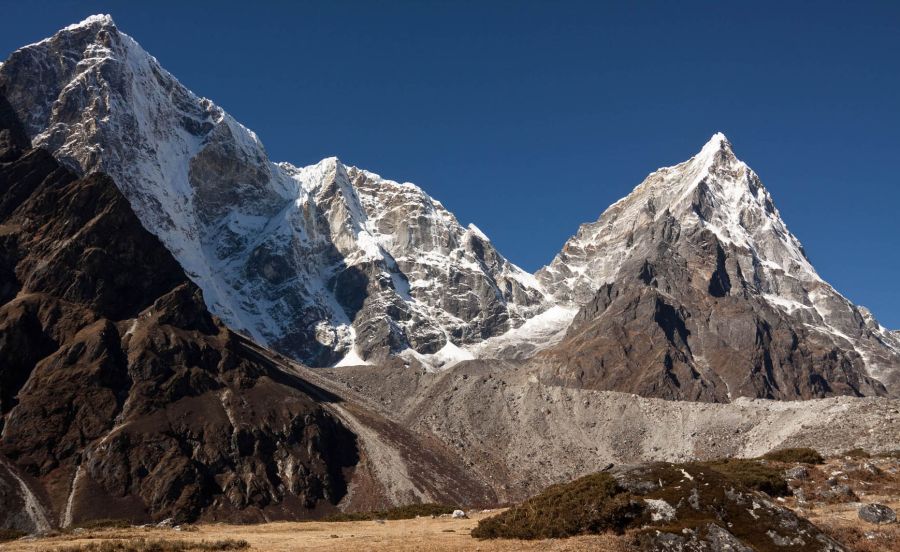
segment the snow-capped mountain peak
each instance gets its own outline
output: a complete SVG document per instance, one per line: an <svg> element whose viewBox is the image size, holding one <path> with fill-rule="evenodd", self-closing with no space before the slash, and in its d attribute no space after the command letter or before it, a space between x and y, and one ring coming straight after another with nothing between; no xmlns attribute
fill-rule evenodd
<svg viewBox="0 0 900 552"><path fill-rule="evenodd" d="M667 227L670 231L694 227L708 230L724 243L733 244L748 252L750 258L772 267L780 266L806 280L819 280L799 242L788 230L775 207L771 197L754 172L734 154L731 144L723 133L716 133L693 157L682 163L654 171L626 197L616 202L595 222L582 225L575 237L568 241L555 260L535 275L559 301L585 303L601 285L614 279L623 258L640 246L635 239L641 227L662 221L670 221Z"/></svg>
<svg viewBox="0 0 900 552"><path fill-rule="evenodd" d="M755 172L737 158L727 137L718 132L688 161L652 172L633 192L607 209L596 222L583 225L550 264L535 275L550 296L560 304L589 305L603 286L636 280L661 289L676 286L691 287L683 278L689 273L710 285L691 292L722 297L742 297L751 302L762 301L804 332L813 332L837 351L853 351L846 363L857 363L860 369L888 384L900 377L900 343L870 317L838 293L817 274L798 239L788 229L770 195ZM663 271L676 273L678 283L663 284Z"/></svg>
<svg viewBox="0 0 900 552"><path fill-rule="evenodd" d="M731 143L723 132L716 132L703 146L699 152L688 161L704 167L708 168L719 159L734 157Z"/></svg>
<svg viewBox="0 0 900 552"><path fill-rule="evenodd" d="M85 27L89 27L97 25L109 27L116 27L111 14L95 14L87 17L83 20L65 27L60 31L71 31L80 29Z"/></svg>
<svg viewBox="0 0 900 552"><path fill-rule="evenodd" d="M463 226L443 205L414 184L396 182L330 157L308 166L270 162L260 138L211 101L189 91L106 16L94 16L14 53L0 67L0 89L33 142L79 173L102 171L113 177L144 226L159 238L203 291L208 307L231 327L293 357L315 365L377 361L399 353L436 365L478 356L523 356L560 339L586 324L609 303L600 293L624 285L639 295L648 290L699 314L727 303L766 335L776 329L785 344L778 362L791 368L825 362L833 378L857 379L847 389L877 389L861 372L887 383L900 379L900 340L820 278L755 172L737 158L728 139L718 132L688 161L654 171L624 199L610 206L596 222L583 225L551 263L533 276L506 260L476 225ZM694 344L683 365L702 373L711 361L702 354L730 325L695 329L712 340ZM750 362L751 370L761 369L756 359L721 357L722 362ZM600 326L606 331L622 331L621 326ZM734 345L764 354L745 343ZM796 379L780 383L803 387Z"/></svg>
<svg viewBox="0 0 900 552"><path fill-rule="evenodd" d="M506 331L547 306L531 278L500 255L486 238L473 245L471 234L442 205L413 184L399 184L329 157L307 168L270 161L259 138L210 101L186 89L134 40L118 30L109 16L93 16L12 54L0 69L0 88L23 122L31 140L80 173L102 171L112 176L146 228L158 236L202 290L211 311L258 341L311 364L331 364L350 353L361 359L376 360L408 349L427 356L451 344L463 346Z"/></svg>

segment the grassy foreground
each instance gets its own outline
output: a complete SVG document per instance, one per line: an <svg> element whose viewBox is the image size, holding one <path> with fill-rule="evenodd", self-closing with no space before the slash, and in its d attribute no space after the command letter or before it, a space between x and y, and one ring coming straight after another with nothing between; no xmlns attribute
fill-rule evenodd
<svg viewBox="0 0 900 552"><path fill-rule="evenodd" d="M61 549L83 551L105 549L101 548L77 548L111 541L140 544L141 539L188 542L241 540L249 543L248 552L334 552L363 551L370 552L458 552L464 551L495 552L626 552L627 549L617 536L610 534L576 537L572 539L523 541L502 539L489 541L478 541L469 534L479 520L498 511L486 513L470 513L470 519L454 519L450 517L423 517L411 519L379 521L370 520L334 522L315 521L270 523L254 525L198 524L195 531L184 533L168 529L134 527L127 529L107 528L72 534L65 534L31 541L21 540L0 544L1 552L57 552ZM203 549L187 547L185 551ZM111 548L116 552L129 549Z"/></svg>
<svg viewBox="0 0 900 552"><path fill-rule="evenodd" d="M647 533L643 523L677 534L699 527L721 513L733 521L732 533L743 538L754 536L758 545L767 543L767 533L751 534L766 523L766 511L747 501L737 509L723 501L723 493L766 491L769 502L802 516L851 552L895 552L900 541L900 524L880 525L865 524L856 516L859 502L885 504L900 512L900 454L871 454L855 450L819 463L802 451L778 452L793 461L769 458L674 464L641 464L643 479L655 482L652 489L627 488L629 481L617 480L608 473L593 474L570 483L555 486L512 509L469 513L470 519L455 519L444 515L450 507L426 505L360 514L355 520L269 523L257 525L202 524L177 528L135 527L113 520L94 522L54 536L20 539L21 534L10 534L11 540L0 544L0 552L143 552L237 550L270 552L370 550L374 552L444 551L579 551L633 552L640 549ZM679 507L685 491L700 486L699 509ZM679 511L675 518L653 521L666 512L652 509L652 501L665 501ZM756 549L785 552L793 547L770 544ZM526 540L504 538L512 527ZM572 535L567 538L545 538Z"/></svg>
<svg viewBox="0 0 900 552"><path fill-rule="evenodd" d="M222 552L248 549L250 545L246 540L228 539L223 540L194 542L180 540L134 538L130 539L114 539L88 543L57 547L54 552L189 552Z"/></svg>

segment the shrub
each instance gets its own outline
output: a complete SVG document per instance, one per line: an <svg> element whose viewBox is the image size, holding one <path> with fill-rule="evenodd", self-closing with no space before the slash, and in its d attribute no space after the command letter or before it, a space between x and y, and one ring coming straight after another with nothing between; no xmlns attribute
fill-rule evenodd
<svg viewBox="0 0 900 552"><path fill-rule="evenodd" d="M25 532L13 529L0 529L0 542L4 542L18 539L22 537L28 535Z"/></svg>
<svg viewBox="0 0 900 552"><path fill-rule="evenodd" d="M240 550L249 548L249 543L244 540L229 539L213 541L183 541L155 539L151 540L140 538L138 539L127 539L107 540L100 542L94 542L86 544L56 548L54 552L195 552L214 552Z"/></svg>
<svg viewBox="0 0 900 552"><path fill-rule="evenodd" d="M90 520L79 523L71 528L78 528L90 530L105 529L123 529L132 527L133 523L129 520L121 519L98 519L94 520Z"/></svg>
<svg viewBox="0 0 900 552"><path fill-rule="evenodd" d="M788 449L773 450L762 457L767 460L788 463L796 462L810 464L823 464L825 459L815 450L811 448L786 448Z"/></svg>
<svg viewBox="0 0 900 552"><path fill-rule="evenodd" d="M630 494L621 489L612 476L606 472L586 476L569 483L551 486L539 494L500 514L481 520L471 534L477 538L509 538L528 539L559 538L608 531L621 532L633 522L639 518L643 510L642 504L633 500Z"/></svg>
<svg viewBox="0 0 900 552"><path fill-rule="evenodd" d="M900 527L896 524L879 526L879 531L872 531L864 527L858 526L843 520L821 520L816 523L828 536L845 546L850 552L883 552L896 549L896 544L900 539Z"/></svg>
<svg viewBox="0 0 900 552"><path fill-rule="evenodd" d="M700 463L696 465L707 467L721 474L734 483L742 486L749 490L754 490L764 492L774 497L791 495L791 491L783 475L783 471L765 465L754 459L726 459L722 460Z"/></svg>
<svg viewBox="0 0 900 552"><path fill-rule="evenodd" d="M876 454L877 457L884 458L893 458L900 459L900 449L895 449L897 450L886 451Z"/></svg>
<svg viewBox="0 0 900 552"><path fill-rule="evenodd" d="M843 453L839 456L848 457L856 459L868 459L872 457L868 452L861 448L854 448Z"/></svg>
<svg viewBox="0 0 900 552"><path fill-rule="evenodd" d="M429 503L424 504L414 504L397 507L387 510L372 511L368 512L345 513L341 513L326 517L323 521L337 522L362 521L379 519L390 520L411 519L417 517L427 517L447 514L451 514L456 508L451 506Z"/></svg>

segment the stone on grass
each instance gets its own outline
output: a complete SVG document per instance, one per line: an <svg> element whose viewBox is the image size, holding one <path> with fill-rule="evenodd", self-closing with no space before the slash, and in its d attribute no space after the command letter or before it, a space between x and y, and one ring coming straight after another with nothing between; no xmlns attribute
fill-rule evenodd
<svg viewBox="0 0 900 552"><path fill-rule="evenodd" d="M807 468L803 466L798 466L785 470L784 474L787 478L791 479L806 480L809 476L809 472Z"/></svg>
<svg viewBox="0 0 900 552"><path fill-rule="evenodd" d="M897 521L896 513L890 507L879 504L865 504L858 509L858 517L864 521L875 524L893 523Z"/></svg>

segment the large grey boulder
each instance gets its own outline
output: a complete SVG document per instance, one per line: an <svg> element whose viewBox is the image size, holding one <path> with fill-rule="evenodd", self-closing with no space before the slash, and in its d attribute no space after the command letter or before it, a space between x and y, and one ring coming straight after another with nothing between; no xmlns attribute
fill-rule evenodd
<svg viewBox="0 0 900 552"><path fill-rule="evenodd" d="M895 511L889 507L881 504L865 504L859 508L858 513L859 519L874 524L895 523L897 519Z"/></svg>

